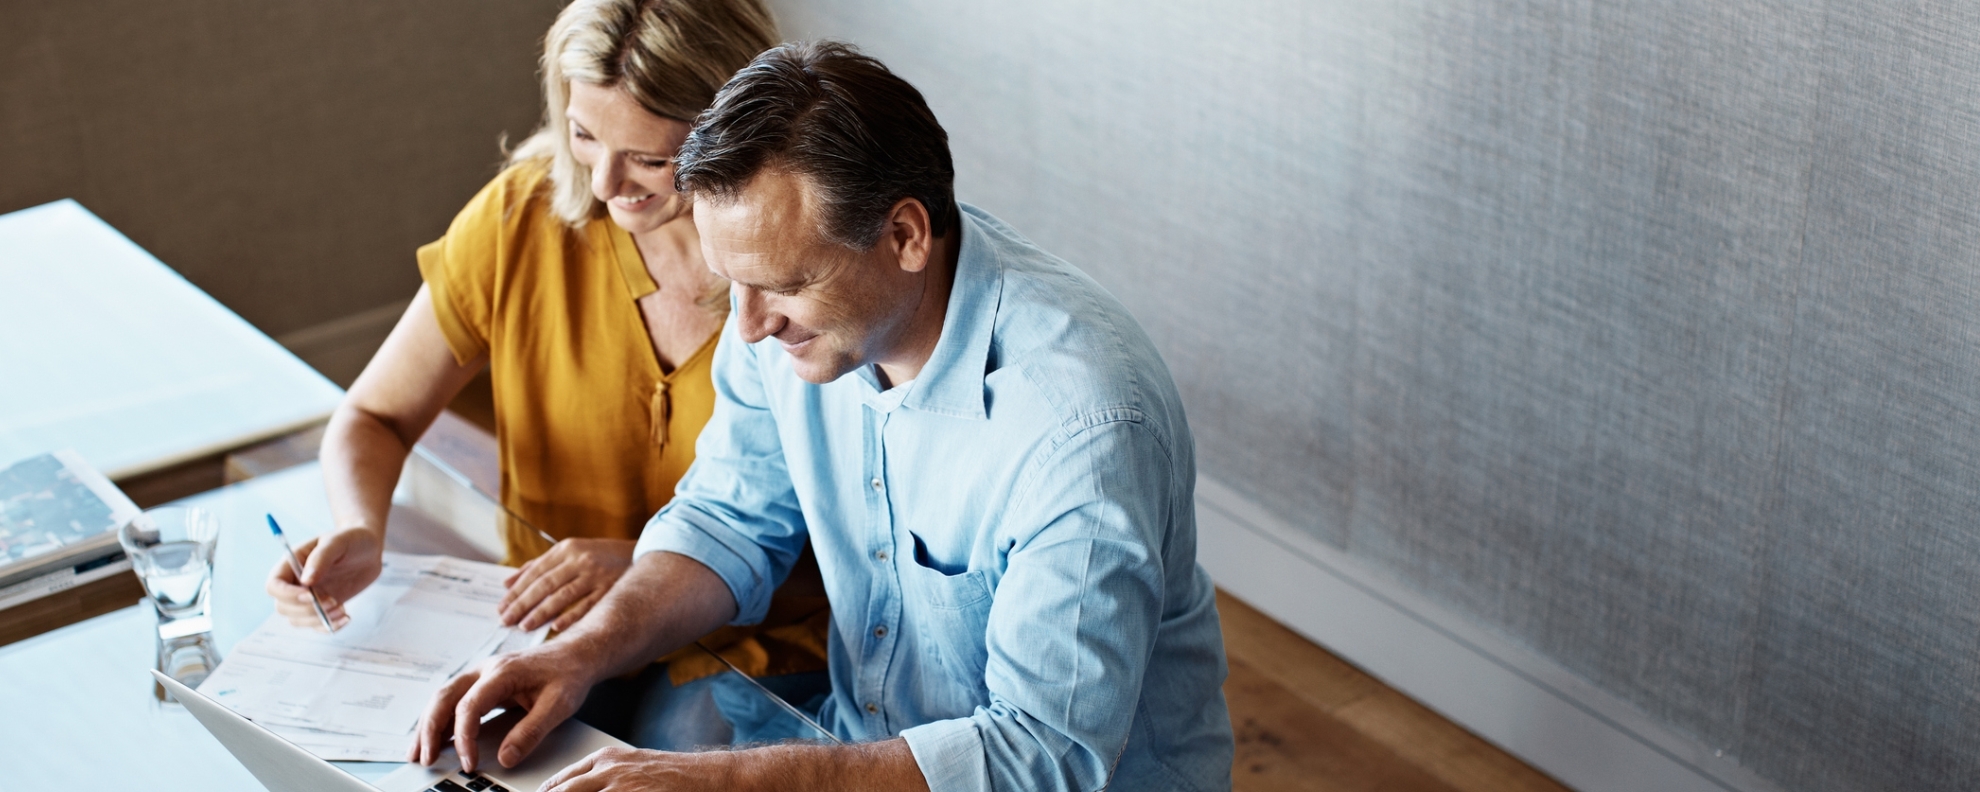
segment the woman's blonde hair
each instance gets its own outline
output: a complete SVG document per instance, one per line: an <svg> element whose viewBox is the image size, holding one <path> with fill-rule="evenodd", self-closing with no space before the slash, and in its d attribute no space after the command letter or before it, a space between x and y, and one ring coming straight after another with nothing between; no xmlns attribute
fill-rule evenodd
<svg viewBox="0 0 1980 792"><path fill-rule="evenodd" d="M547 35L541 65L545 105L543 125L510 153L509 163L548 160L551 210L574 227L595 217L601 206L590 190L591 173L572 156L566 112L571 80L622 89L645 109L660 116L691 123L727 81L759 53L779 43L774 21L758 0L575 0L561 12Z"/></svg>

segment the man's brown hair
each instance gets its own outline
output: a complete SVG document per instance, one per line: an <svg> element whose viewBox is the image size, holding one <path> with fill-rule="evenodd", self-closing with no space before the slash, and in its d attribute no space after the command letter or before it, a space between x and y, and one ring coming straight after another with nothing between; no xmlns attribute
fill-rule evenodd
<svg viewBox="0 0 1980 792"><path fill-rule="evenodd" d="M823 41L785 44L763 52L730 79L696 121L676 160L675 185L680 192L730 199L765 168L782 168L809 180L824 202L821 234L830 241L859 251L873 247L883 233L889 210L902 198L914 198L930 213L932 233L943 236L954 221L953 166L945 132L917 90L878 61L841 42Z"/></svg>

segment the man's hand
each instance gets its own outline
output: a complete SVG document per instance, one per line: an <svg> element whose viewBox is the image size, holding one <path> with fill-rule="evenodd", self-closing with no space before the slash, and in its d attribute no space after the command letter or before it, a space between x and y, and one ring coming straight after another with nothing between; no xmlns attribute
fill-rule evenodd
<svg viewBox="0 0 1980 792"><path fill-rule="evenodd" d="M476 741L483 717L497 706L518 705L528 712L503 739L496 758L504 767L512 767L526 758L551 731L578 710L595 679L590 673L589 663L567 651L570 647L561 641L522 652L494 657L449 682L436 693L418 727L407 760L430 766L451 742L465 771L473 771L480 761Z"/></svg>
<svg viewBox="0 0 1980 792"><path fill-rule="evenodd" d="M363 590L379 577L382 569L383 540L379 533L369 528L358 527L339 530L311 539L295 549L304 570L299 581L285 559L277 560L264 587L274 599L277 611L294 626L323 629L310 600L310 590L315 592L333 626L340 628L350 620L342 604Z"/></svg>
<svg viewBox="0 0 1980 792"><path fill-rule="evenodd" d="M635 542L630 540L572 538L557 542L549 552L525 564L504 581L508 591L498 606L504 624L530 631L549 622L558 631L567 630L592 609L631 565Z"/></svg>
<svg viewBox="0 0 1980 792"><path fill-rule="evenodd" d="M527 756L553 728L576 712L594 683L609 676L634 670L667 651L678 648L735 617L734 598L719 576L695 560L670 552L644 555L625 577L624 585L612 586L593 614L556 640L523 652L495 657L451 681L436 694L419 726L407 760L430 765L450 742L461 757L463 768L472 771L480 759L476 743L481 718L495 707L516 704L528 712L502 740L496 759L510 768Z"/></svg>

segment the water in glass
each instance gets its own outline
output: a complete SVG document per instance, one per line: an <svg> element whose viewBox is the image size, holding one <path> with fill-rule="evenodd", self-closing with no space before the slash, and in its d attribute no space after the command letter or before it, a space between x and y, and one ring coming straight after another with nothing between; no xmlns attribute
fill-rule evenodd
<svg viewBox="0 0 1980 792"><path fill-rule="evenodd" d="M120 528L119 538L159 612L165 619L178 619L201 615L205 612L218 529L217 522L210 513L196 507L169 507L145 511Z"/></svg>

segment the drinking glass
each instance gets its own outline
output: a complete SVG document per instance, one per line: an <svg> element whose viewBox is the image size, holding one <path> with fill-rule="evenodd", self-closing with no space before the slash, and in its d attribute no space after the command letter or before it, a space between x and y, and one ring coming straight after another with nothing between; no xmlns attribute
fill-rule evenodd
<svg viewBox="0 0 1980 792"><path fill-rule="evenodd" d="M119 540L163 621L204 616L210 589L213 556L218 534L218 521L206 510L196 507L166 507L144 511L119 528Z"/></svg>
<svg viewBox="0 0 1980 792"><path fill-rule="evenodd" d="M196 687L219 664L219 655L211 635L211 620L207 612L215 547L218 535L218 521L209 511L196 507L165 507L144 511L118 529L119 540L154 605L158 618L157 668L179 682ZM154 694L162 701L171 701L168 691L155 683Z"/></svg>

